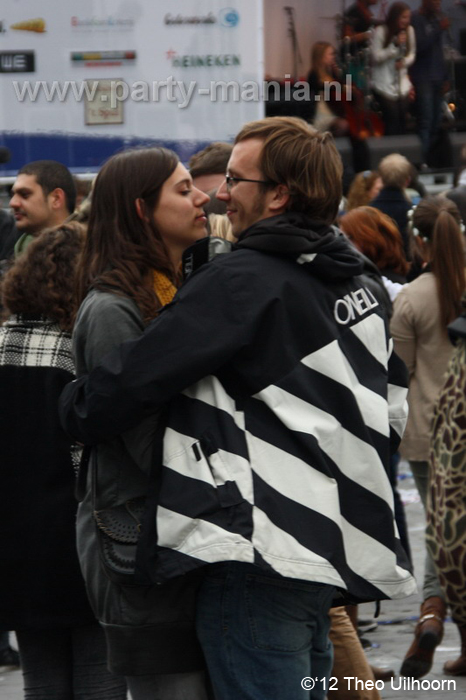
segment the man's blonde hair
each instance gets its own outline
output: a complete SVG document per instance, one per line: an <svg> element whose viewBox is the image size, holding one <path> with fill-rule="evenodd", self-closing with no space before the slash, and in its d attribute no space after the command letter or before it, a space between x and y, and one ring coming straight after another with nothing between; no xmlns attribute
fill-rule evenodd
<svg viewBox="0 0 466 700"><path fill-rule="evenodd" d="M342 178L343 168L341 158L336 148L332 135L328 132L321 133L301 119L293 117L272 117L247 123L241 130L235 140L235 144L248 139L261 139L263 143L259 164L264 179L273 183L286 185L292 195L288 209L305 213L317 220L330 224L335 220L342 194Z"/></svg>
<svg viewBox="0 0 466 700"><path fill-rule="evenodd" d="M379 173L382 179L384 187L392 187L401 189L405 187L411 178L412 170L411 163L403 156L397 153L393 153L383 158L380 162L378 167Z"/></svg>

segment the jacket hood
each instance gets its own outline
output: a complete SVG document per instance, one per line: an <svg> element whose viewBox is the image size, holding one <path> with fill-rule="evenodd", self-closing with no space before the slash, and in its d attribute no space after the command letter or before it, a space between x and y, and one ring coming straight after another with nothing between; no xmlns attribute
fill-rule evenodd
<svg viewBox="0 0 466 700"><path fill-rule="evenodd" d="M235 247L237 249L246 248L295 259L297 263L306 267L312 275L328 281L337 281L350 278L362 273L364 265L360 255L351 245L339 230L321 222L316 222L304 214L293 212L289 212L284 214L262 220L245 230L241 235Z"/></svg>

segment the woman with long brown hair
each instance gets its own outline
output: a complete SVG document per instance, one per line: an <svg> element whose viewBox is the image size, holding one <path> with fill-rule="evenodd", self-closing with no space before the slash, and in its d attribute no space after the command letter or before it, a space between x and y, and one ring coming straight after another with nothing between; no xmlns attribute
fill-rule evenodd
<svg viewBox="0 0 466 700"><path fill-rule="evenodd" d="M307 77L314 100L318 96L313 124L318 130L329 130L337 136L345 135L348 130L348 125L344 117L343 105L339 94L342 90L341 81L342 76L336 62L336 52L333 46L328 42L320 41L313 44L311 51L311 69Z"/></svg>
<svg viewBox="0 0 466 700"><path fill-rule="evenodd" d="M136 552L143 521L147 494L157 475L160 416L151 416L136 428L88 452L80 476L82 501L78 513L78 551L92 606L106 633L109 665L113 671L126 677L133 700L155 697L165 700L205 700L204 662L195 633L195 616L198 581L195 575L186 575L161 586L141 578ZM206 234L206 217L202 207L210 198L192 185L192 178L173 152L162 148L145 148L126 151L112 157L101 169L94 184L87 238L78 275L78 311L73 340L78 375L89 373L113 347L141 335L145 327L173 297L180 280L181 257L184 249Z"/></svg>
<svg viewBox="0 0 466 700"><path fill-rule="evenodd" d="M389 9L385 23L375 29L371 43L372 65L372 86L382 110L385 126L385 135L392 135L406 133L406 117L413 89L408 74L408 67L414 62L416 54L415 33L410 23L411 19L411 9L405 2L394 2Z"/></svg>
<svg viewBox="0 0 466 700"><path fill-rule="evenodd" d="M0 512L0 530L2 534L2 574L0 578L0 629L16 630L24 679L25 698L32 700L70 700L93 697L97 700L124 700L127 694L124 680L109 673L106 667L106 647L104 634L89 605L76 553L75 538L76 501L74 493L78 451L60 426L57 405L62 388L75 378L71 342L75 272L84 241L84 234L79 224L72 223L42 232L15 262L3 279L2 292L6 321L0 328L0 373L2 388L0 398L2 461L2 482Z"/></svg>
<svg viewBox="0 0 466 700"><path fill-rule="evenodd" d="M349 136L352 147L354 172L360 172L366 170L370 167L370 154L364 137L350 132L350 126L345 114L345 100L351 100L351 95L346 95L346 87L343 83L343 75L337 64L335 48L328 42L319 41L313 44L311 51L311 68L307 77L310 89L310 98L312 103L313 119L313 125L320 131L329 130L335 136Z"/></svg>
<svg viewBox="0 0 466 700"><path fill-rule="evenodd" d="M391 329L397 354L405 361L410 374L408 399L410 412L406 429L400 448L401 455L409 461L416 485L425 509L429 470L431 428L435 401L443 384L443 377L453 352L446 326L461 313L461 298L465 288L464 240L460 215L456 205L444 197L432 196L421 200L411 216L412 233L418 238L427 264L421 275L402 290L395 301ZM435 649L442 639L445 613L445 601L432 558L427 554L425 570L421 614L415 633L415 638L405 657L401 670L402 675L418 678L430 671Z"/></svg>

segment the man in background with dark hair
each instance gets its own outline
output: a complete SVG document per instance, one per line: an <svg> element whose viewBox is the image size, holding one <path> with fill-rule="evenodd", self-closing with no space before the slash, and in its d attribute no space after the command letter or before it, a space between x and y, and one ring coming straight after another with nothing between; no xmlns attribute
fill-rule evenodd
<svg viewBox="0 0 466 700"><path fill-rule="evenodd" d="M410 69L410 77L415 89L415 105L417 120L417 128L421 142L423 163L428 163L429 153L438 135L441 123L443 95L447 88L448 72L444 57L443 44L445 34L449 31L450 21L441 11L441 0L422 0L421 5L417 11L412 14L412 25L415 33L416 49L416 58Z"/></svg>
<svg viewBox="0 0 466 700"><path fill-rule="evenodd" d="M233 148L232 144L224 142L213 142L202 150L194 154L190 159L188 165L193 181L193 185L210 196L210 201L203 207L207 214L226 214L226 207L224 202L217 199L215 195L217 190L224 180L229 159Z"/></svg>
<svg viewBox="0 0 466 700"><path fill-rule="evenodd" d="M45 229L62 224L74 210L76 199L76 188L70 171L61 163L51 160L41 160L29 163L20 169L11 191L12 195L10 203L14 216L17 230L22 234L14 244L14 251L16 255L24 251L30 241Z"/></svg>
<svg viewBox="0 0 466 700"><path fill-rule="evenodd" d="M216 189L220 186L224 179L228 162L233 148L232 144L224 142L213 142L203 149L191 156L188 165L194 186L206 193Z"/></svg>
<svg viewBox="0 0 466 700"><path fill-rule="evenodd" d="M24 251L27 246L42 230L63 223L74 210L76 198L76 189L71 173L62 163L50 160L33 161L22 167L11 190L12 195L10 206L13 210L14 218L4 210L0 210L0 276L5 272L12 257ZM0 668L19 668L19 656L17 651L10 647L8 633L1 633L0 638ZM0 150L0 163L3 154Z"/></svg>
<svg viewBox="0 0 466 700"><path fill-rule="evenodd" d="M343 16L343 39L350 42L350 50L352 54L359 50L364 49L368 47L371 35L371 29L381 22L374 19L370 7L377 4L377 0L358 0L348 7Z"/></svg>

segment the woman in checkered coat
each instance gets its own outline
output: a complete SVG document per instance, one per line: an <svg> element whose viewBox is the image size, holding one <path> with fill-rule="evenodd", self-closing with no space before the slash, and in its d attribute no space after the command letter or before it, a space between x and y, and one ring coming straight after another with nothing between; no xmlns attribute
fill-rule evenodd
<svg viewBox="0 0 466 700"><path fill-rule="evenodd" d="M62 389L75 375L71 350L72 302L75 266L85 238L79 224L66 224L43 233L33 242L5 276L2 287L3 303L8 315L0 330L0 430L2 487L0 491L0 530L2 534L0 592L0 629L16 631L21 657L26 699L43 700L69 700L80 697L120 700L127 697L125 682L107 672L104 636L89 606L76 552L75 539L75 522L77 505L74 495L75 472L72 465L77 451L59 425L57 401Z"/></svg>

